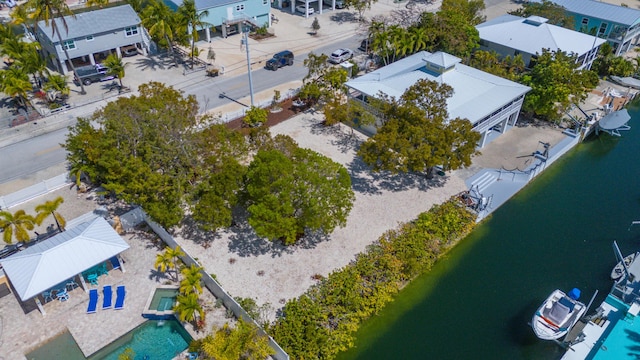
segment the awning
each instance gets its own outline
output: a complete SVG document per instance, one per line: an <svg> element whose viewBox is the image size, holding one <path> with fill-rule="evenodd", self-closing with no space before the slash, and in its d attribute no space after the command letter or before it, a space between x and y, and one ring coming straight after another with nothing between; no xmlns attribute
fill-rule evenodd
<svg viewBox="0 0 640 360"><path fill-rule="evenodd" d="M22 301L27 300L56 285L126 250L130 247L122 238L103 218L100 217L63 232L49 239L45 240L0 261L5 272Z"/></svg>

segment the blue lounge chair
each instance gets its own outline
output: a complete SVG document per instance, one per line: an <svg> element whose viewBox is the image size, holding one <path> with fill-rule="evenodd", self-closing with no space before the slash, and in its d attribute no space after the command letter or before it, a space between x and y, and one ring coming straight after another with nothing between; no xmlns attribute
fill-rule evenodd
<svg viewBox="0 0 640 360"><path fill-rule="evenodd" d="M87 311L88 314L95 313L96 311L98 300L98 293L97 289L91 289L89 293L89 302L88 306Z"/></svg>
<svg viewBox="0 0 640 360"><path fill-rule="evenodd" d="M122 285L117 287L116 291L117 297L116 299L114 308L117 310L123 309L126 292L125 287L126 286Z"/></svg>
<svg viewBox="0 0 640 360"><path fill-rule="evenodd" d="M104 298L103 299L103 303L102 307L103 309L107 309L111 308L112 304L112 289L111 285L105 285L103 288L103 294Z"/></svg>
<svg viewBox="0 0 640 360"><path fill-rule="evenodd" d="M120 263L117 257L115 256L109 259L110 264L111 262L112 270L114 270L120 268Z"/></svg>

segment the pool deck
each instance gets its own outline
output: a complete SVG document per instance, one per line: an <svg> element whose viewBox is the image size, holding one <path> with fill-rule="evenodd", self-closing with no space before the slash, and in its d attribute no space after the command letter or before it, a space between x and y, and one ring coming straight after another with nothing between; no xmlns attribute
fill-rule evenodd
<svg viewBox="0 0 640 360"><path fill-rule="evenodd" d="M68 329L85 355L90 355L147 320L141 315L151 292L159 285L167 283L168 279L157 275L153 268L156 255L159 251L159 240L154 236L138 233L122 235L130 248L123 253L125 272L114 270L99 278L99 286L91 286L99 289L100 296L96 313L86 314L89 297L80 287L69 292L70 298L67 302L51 301L43 305L47 315L42 315L31 301L22 307L15 294L1 294L0 303L0 359L25 359L25 354L40 346L48 340ZM125 285L127 292L123 310L102 309L102 286L109 284L113 286ZM216 298L206 290L202 298L207 306L212 306ZM185 326L193 338L199 337L190 326ZM207 328L211 326L208 320Z"/></svg>

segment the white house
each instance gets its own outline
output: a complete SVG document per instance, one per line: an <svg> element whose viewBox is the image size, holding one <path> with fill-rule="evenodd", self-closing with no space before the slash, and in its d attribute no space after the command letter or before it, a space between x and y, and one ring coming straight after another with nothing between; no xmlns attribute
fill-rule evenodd
<svg viewBox="0 0 640 360"><path fill-rule="evenodd" d="M546 49L553 51L560 50L570 55L574 55L579 69L590 69L593 61L596 57L599 48L606 40L587 34L547 23L548 19L537 16L531 16L527 18L507 14L475 26L480 35L480 49L496 52L503 57L521 55L526 67L532 67L532 61Z"/></svg>
<svg viewBox="0 0 640 360"><path fill-rule="evenodd" d="M56 28L60 33L62 40L61 45L57 32L54 36L52 25L46 26L44 21L37 22L37 37L42 47L42 51L47 58L51 55L54 59L54 66L59 72L67 74L70 69L65 62L65 55L62 46L66 48L72 63L77 66L90 64L94 65L107 57L110 53L114 52L121 56L123 48L134 46L144 52L149 50L150 40L141 24L141 19L129 4L120 6L75 14L75 17L67 16L63 17L67 25L66 29L60 18L53 19L56 23Z"/></svg>
<svg viewBox="0 0 640 360"><path fill-rule="evenodd" d="M382 93L397 99L411 86L422 79L444 83L453 88L453 94L447 101L447 110L450 118L458 118L468 119L482 136L478 146L480 148L499 135L515 125L526 93L530 91L529 87L499 77L462 64L459 58L443 52L430 53L422 51L362 76L346 82L350 97L367 103L367 97L378 97ZM363 130L375 132L375 128Z"/></svg>

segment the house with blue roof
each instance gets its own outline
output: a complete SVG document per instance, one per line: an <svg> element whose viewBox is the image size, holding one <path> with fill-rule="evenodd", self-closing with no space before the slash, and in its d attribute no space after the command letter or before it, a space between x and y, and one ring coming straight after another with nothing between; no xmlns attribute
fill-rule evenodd
<svg viewBox="0 0 640 360"><path fill-rule="evenodd" d="M461 59L449 54L441 52L432 53L421 51L362 76L350 80L345 84L349 90L349 97L362 102L368 108L368 98L380 98L381 93L399 100L407 89L421 79L447 84L453 88L453 95L447 99L447 109L449 118L460 118L469 120L473 125L473 129L483 134L477 148L481 148L516 124L526 93L530 91L529 87L482 71L462 64ZM362 128L366 132L375 133L376 126Z"/></svg>
<svg viewBox="0 0 640 360"><path fill-rule="evenodd" d="M502 57L521 55L526 67L531 68L537 57L545 49L553 51L562 51L575 57L579 69L590 69L597 55L599 48L606 40L590 35L547 23L548 19L537 16L531 16L526 18L507 14L475 26L479 33L481 50L494 51Z"/></svg>
<svg viewBox="0 0 640 360"><path fill-rule="evenodd" d="M212 28L215 28L213 32L220 31L223 38L233 34L243 32L242 26L247 25L255 27L271 26L271 19L270 15L271 7L270 0L195 0L195 6L198 13L208 12L208 14L202 18L203 22L210 25L199 30L204 32L204 40L211 42ZM183 0L164 0L167 5L174 11L183 3Z"/></svg>
<svg viewBox="0 0 640 360"><path fill-rule="evenodd" d="M54 36L51 25L47 26L43 20L37 23L36 36L42 47L43 54L47 59L51 58L53 67L61 73L66 74L71 70L65 61L64 46L69 54L70 60L74 65L79 66L98 63L114 52L121 56L123 49L134 46L144 53L148 52L150 47L150 39L141 24L141 19L129 4L121 6L108 8L76 14L75 17L64 16L68 31L65 31L65 26L60 18L53 19L56 23L56 27L60 32L62 43L60 42L57 32Z"/></svg>
<svg viewBox="0 0 640 360"><path fill-rule="evenodd" d="M567 14L573 17L575 26L575 30L588 33L594 32L596 36L606 39L612 45L615 55L618 56L627 52L634 46L638 44L638 40L640 36L640 10L629 7L619 6L603 2L591 0L548 0L557 5L564 7ZM531 1L541 2L541 0L533 0Z"/></svg>

